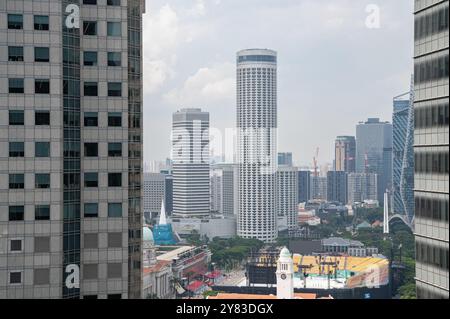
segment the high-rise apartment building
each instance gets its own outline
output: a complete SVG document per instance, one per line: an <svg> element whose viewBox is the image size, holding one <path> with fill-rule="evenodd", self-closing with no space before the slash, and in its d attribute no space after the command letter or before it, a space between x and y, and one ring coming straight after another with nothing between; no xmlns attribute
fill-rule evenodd
<svg viewBox="0 0 450 319"><path fill-rule="evenodd" d="M235 165L231 164L217 164L211 167L211 211L217 213L224 215L231 216L235 214L236 193L235 182L235 175L236 169Z"/></svg>
<svg viewBox="0 0 450 319"><path fill-rule="evenodd" d="M348 201L348 185L347 176L348 174L344 171L329 171L327 175L327 201L332 202L338 202L345 205Z"/></svg>
<svg viewBox="0 0 450 319"><path fill-rule="evenodd" d="M407 216L407 220L411 222L414 218L414 150L413 146L414 140L414 117L413 104L410 100L410 92L394 98L393 106L394 108L393 115L393 202L393 213Z"/></svg>
<svg viewBox="0 0 450 319"><path fill-rule="evenodd" d="M298 168L284 165L278 167L277 178L277 207L278 217L281 217L285 219L288 230L294 230L298 225Z"/></svg>
<svg viewBox="0 0 450 319"><path fill-rule="evenodd" d="M362 173L352 173L348 175L348 203L351 205L355 203L361 203L365 201L373 201L378 200L377 183L377 175L369 173L368 174Z"/></svg>
<svg viewBox="0 0 450 319"><path fill-rule="evenodd" d="M209 147L209 130L210 120L209 113L204 112L200 109L183 109L173 114L172 148L173 172L173 215L177 217L187 218L209 216L210 212L210 170Z"/></svg>
<svg viewBox="0 0 450 319"><path fill-rule="evenodd" d="M310 199L311 201L311 172L309 171L298 171L298 202L301 203L307 203Z"/></svg>
<svg viewBox="0 0 450 319"><path fill-rule="evenodd" d="M255 238L268 243L275 242L278 235L277 225L276 184L277 156L277 53L271 50L261 49L251 49L238 52L237 57L237 121L239 182L238 186L239 190L238 236L245 238Z"/></svg>
<svg viewBox="0 0 450 319"><path fill-rule="evenodd" d="M416 273L417 297L421 299L428 298L449 298L449 0L415 0L415 79L414 96L415 125L414 138L415 168L415 225L416 247Z"/></svg>
<svg viewBox="0 0 450 319"><path fill-rule="evenodd" d="M392 125L388 122L382 122L377 118L369 118L367 122L362 122L357 125L356 144L357 142L356 171L359 173L373 173L378 175L378 191L377 189L379 203L383 203L384 199L384 193L392 188L392 146L393 132Z"/></svg>
<svg viewBox="0 0 450 319"><path fill-rule="evenodd" d="M353 173L356 172L356 140L354 136L338 136L335 142L335 171L341 171L349 173Z"/></svg>
<svg viewBox="0 0 450 319"><path fill-rule="evenodd" d="M35 1L16 0L0 2L0 69L0 160L0 293L1 298L140 298L142 291L142 250L141 246L142 218L142 20L145 5L143 0L114 1L46 0Z"/></svg>

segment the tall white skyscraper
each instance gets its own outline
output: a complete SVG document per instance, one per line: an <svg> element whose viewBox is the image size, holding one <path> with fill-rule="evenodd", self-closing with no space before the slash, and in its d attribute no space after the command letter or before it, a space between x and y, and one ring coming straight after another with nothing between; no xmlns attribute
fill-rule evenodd
<svg viewBox="0 0 450 319"><path fill-rule="evenodd" d="M283 165L278 168L277 177L277 213L279 218L282 217L286 222L288 230L294 230L298 225L298 168L285 165Z"/></svg>
<svg viewBox="0 0 450 319"><path fill-rule="evenodd" d="M173 147L172 151L173 167L173 215L177 217L182 217L186 218L208 216L210 213L210 171L209 148L209 126L210 124L209 113L200 111L202 109L183 109L173 114L173 124L172 139Z"/></svg>
<svg viewBox="0 0 450 319"><path fill-rule="evenodd" d="M238 52L237 57L237 132L238 138L239 192L238 236L245 238L255 238L268 243L275 242L278 235L276 206L277 134L277 53L271 50L263 49L251 49Z"/></svg>

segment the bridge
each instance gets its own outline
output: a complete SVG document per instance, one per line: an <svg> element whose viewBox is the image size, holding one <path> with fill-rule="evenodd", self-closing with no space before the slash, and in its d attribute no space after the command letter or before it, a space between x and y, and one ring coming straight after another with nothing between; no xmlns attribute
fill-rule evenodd
<svg viewBox="0 0 450 319"><path fill-rule="evenodd" d="M392 224L395 220L399 220L402 222L411 229L411 230L414 234L414 228L415 226L414 219L413 217L411 221L409 217L410 216L398 214L393 214L395 215L389 216L389 224Z"/></svg>

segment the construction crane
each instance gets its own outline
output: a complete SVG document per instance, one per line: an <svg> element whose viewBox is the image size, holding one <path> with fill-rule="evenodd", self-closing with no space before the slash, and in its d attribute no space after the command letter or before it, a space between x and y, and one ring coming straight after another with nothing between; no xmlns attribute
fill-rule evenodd
<svg viewBox="0 0 450 319"><path fill-rule="evenodd" d="M316 149L316 153L314 157L313 158L314 172L314 176L317 177L319 176L318 167L318 160L320 148L319 147Z"/></svg>

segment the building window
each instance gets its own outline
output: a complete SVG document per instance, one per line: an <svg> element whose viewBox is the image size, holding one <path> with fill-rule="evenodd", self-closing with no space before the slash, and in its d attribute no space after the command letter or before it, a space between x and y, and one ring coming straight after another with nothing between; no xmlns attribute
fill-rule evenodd
<svg viewBox="0 0 450 319"><path fill-rule="evenodd" d="M50 142L36 142L35 145L35 157L41 158L45 158L50 157Z"/></svg>
<svg viewBox="0 0 450 319"><path fill-rule="evenodd" d="M34 48L35 56L35 62L49 62L50 59L49 54L49 48L47 47L36 47Z"/></svg>
<svg viewBox="0 0 450 319"><path fill-rule="evenodd" d="M23 29L23 15L15 14L8 14L8 29Z"/></svg>
<svg viewBox="0 0 450 319"><path fill-rule="evenodd" d="M35 125L40 126L44 125L45 126L51 125L50 124L50 112L48 111L36 111L35 114Z"/></svg>
<svg viewBox="0 0 450 319"><path fill-rule="evenodd" d="M24 79L21 79L16 78L12 79L9 79L9 93L11 94L15 93L16 94L23 94L24 92Z"/></svg>
<svg viewBox="0 0 450 319"><path fill-rule="evenodd" d="M108 52L108 66L114 67L117 66L121 66L121 52Z"/></svg>
<svg viewBox="0 0 450 319"><path fill-rule="evenodd" d="M121 22L107 22L107 36L120 36L122 35L121 26Z"/></svg>
<svg viewBox="0 0 450 319"><path fill-rule="evenodd" d="M85 51L83 55L84 55L84 66L97 66L98 62L98 53L94 51Z"/></svg>
<svg viewBox="0 0 450 319"><path fill-rule="evenodd" d="M9 174L9 188L12 189L24 189L24 174Z"/></svg>
<svg viewBox="0 0 450 319"><path fill-rule="evenodd" d="M82 297L84 298L82 299L90 300L88 299L94 300L98 299L98 296L96 295L86 295Z"/></svg>
<svg viewBox="0 0 450 319"><path fill-rule="evenodd" d="M20 271L11 271L9 274L9 284L13 285L17 285L22 284L22 272Z"/></svg>
<svg viewBox="0 0 450 319"><path fill-rule="evenodd" d="M24 206L9 206L9 221L23 221L24 219Z"/></svg>
<svg viewBox="0 0 450 319"><path fill-rule="evenodd" d="M36 174L35 177L35 188L38 189L49 189L51 184L50 181L50 174Z"/></svg>
<svg viewBox="0 0 450 319"><path fill-rule="evenodd" d="M46 253L50 252L50 237L46 236L42 237L36 237L38 236L34 237L34 252L37 253Z"/></svg>
<svg viewBox="0 0 450 319"><path fill-rule="evenodd" d="M97 4L97 0L83 0L83 4L88 5L95 5Z"/></svg>
<svg viewBox="0 0 450 319"><path fill-rule="evenodd" d="M108 206L108 217L113 218L118 218L122 217L122 203L109 203Z"/></svg>
<svg viewBox="0 0 450 319"><path fill-rule="evenodd" d="M50 92L50 80L46 79L36 79L35 82L35 93L38 94L49 94Z"/></svg>
<svg viewBox="0 0 450 319"><path fill-rule="evenodd" d="M98 96L98 83L96 82L84 82L84 95L87 96Z"/></svg>
<svg viewBox="0 0 450 319"><path fill-rule="evenodd" d="M120 173L109 173L108 176L108 186L111 187L121 187L122 185L122 174Z"/></svg>
<svg viewBox="0 0 450 319"><path fill-rule="evenodd" d="M120 263L108 263L107 266L107 278L111 278L109 279L116 278L121 278L122 276L122 264ZM108 295L108 299L109 297L111 295ZM118 296L120 296L119 294Z"/></svg>
<svg viewBox="0 0 450 319"><path fill-rule="evenodd" d="M10 251L13 252L22 252L23 248L23 241L20 239L14 239L10 240Z"/></svg>
<svg viewBox="0 0 450 319"><path fill-rule="evenodd" d="M122 299L122 295L120 294L108 294L107 297L107 299L118 299L116 300Z"/></svg>
<svg viewBox="0 0 450 319"><path fill-rule="evenodd" d="M87 218L98 218L98 204L96 203L86 203L84 206L84 217Z"/></svg>
<svg viewBox="0 0 450 319"><path fill-rule="evenodd" d="M49 16L37 15L35 15L34 18L34 28L35 30L48 31L49 29Z"/></svg>
<svg viewBox="0 0 450 319"><path fill-rule="evenodd" d="M8 49L8 61L15 62L23 62L24 60L24 54L23 47L15 46L9 46Z"/></svg>
<svg viewBox="0 0 450 319"><path fill-rule="evenodd" d="M94 21L84 21L83 24L83 33L84 35L88 35L95 36L97 33L97 23Z"/></svg>
<svg viewBox="0 0 450 319"><path fill-rule="evenodd" d="M122 155L122 144L120 143L108 143L108 156L111 157L121 157Z"/></svg>
<svg viewBox="0 0 450 319"><path fill-rule="evenodd" d="M121 4L121 0L107 0L107 5L110 6L120 6Z"/></svg>
<svg viewBox="0 0 450 319"><path fill-rule="evenodd" d="M94 112L85 112L84 115L84 126L87 127L97 127L98 125L98 113Z"/></svg>
<svg viewBox="0 0 450 319"><path fill-rule="evenodd" d="M85 143L84 146L84 155L87 157L98 157L98 143Z"/></svg>
<svg viewBox="0 0 450 319"><path fill-rule="evenodd" d="M110 112L112 113L108 113L108 126L111 127L121 127L122 125L122 113L118 112Z"/></svg>
<svg viewBox="0 0 450 319"><path fill-rule="evenodd" d="M17 126L21 126L24 125L24 111L14 110L10 110L9 113L9 125Z"/></svg>
<svg viewBox="0 0 450 319"><path fill-rule="evenodd" d="M39 221L43 221L50 220L50 206L48 205L36 205L35 208L35 220Z"/></svg>
<svg viewBox="0 0 450 319"><path fill-rule="evenodd" d="M84 186L88 188L97 188L98 186L98 173L85 173L84 176Z"/></svg>
<svg viewBox="0 0 450 319"><path fill-rule="evenodd" d="M108 83L108 96L111 97L118 97L122 96L122 84L119 82L112 82Z"/></svg>
<svg viewBox="0 0 450 319"><path fill-rule="evenodd" d="M25 154L24 149L24 142L10 142L9 145L9 157L13 157L17 158L20 157L24 157Z"/></svg>

